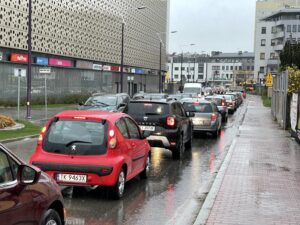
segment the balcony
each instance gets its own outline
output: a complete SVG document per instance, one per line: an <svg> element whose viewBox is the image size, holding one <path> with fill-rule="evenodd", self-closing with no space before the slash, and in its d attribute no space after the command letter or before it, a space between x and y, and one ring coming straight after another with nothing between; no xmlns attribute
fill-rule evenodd
<svg viewBox="0 0 300 225"><path fill-rule="evenodd" d="M268 59L267 61L267 65L278 65L279 63L279 59L274 58L272 59Z"/></svg>
<svg viewBox="0 0 300 225"><path fill-rule="evenodd" d="M284 31L280 31L280 32L273 33L273 39L284 38L285 34L284 35Z"/></svg>
<svg viewBox="0 0 300 225"><path fill-rule="evenodd" d="M274 46L273 45L273 49L276 51L282 51L284 47L284 45L282 44L278 44Z"/></svg>

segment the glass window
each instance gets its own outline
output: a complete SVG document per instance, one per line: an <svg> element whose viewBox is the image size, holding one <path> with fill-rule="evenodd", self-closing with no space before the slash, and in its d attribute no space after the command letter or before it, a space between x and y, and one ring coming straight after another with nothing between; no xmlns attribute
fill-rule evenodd
<svg viewBox="0 0 300 225"><path fill-rule="evenodd" d="M264 67L260 67L260 68L259 72L262 73L264 73Z"/></svg>
<svg viewBox="0 0 300 225"><path fill-rule="evenodd" d="M293 32L297 32L297 25L293 25Z"/></svg>
<svg viewBox="0 0 300 225"><path fill-rule="evenodd" d="M134 115L134 117L137 115L156 116L160 116L168 114L169 110L168 105L166 104L154 103L150 102L130 102L128 108L128 114L130 115Z"/></svg>
<svg viewBox="0 0 300 225"><path fill-rule="evenodd" d="M175 67L174 70L177 71L179 70L179 67Z"/></svg>
<svg viewBox="0 0 300 225"><path fill-rule="evenodd" d="M10 182L12 182L14 180L11 168L10 167L9 161L7 156L4 152L0 150L0 185L3 184Z"/></svg>
<svg viewBox="0 0 300 225"><path fill-rule="evenodd" d="M298 32L300 32L300 25L298 25Z"/></svg>
<svg viewBox="0 0 300 225"><path fill-rule="evenodd" d="M120 119L120 120L116 122L116 127L117 127L124 138L129 138L129 136L126 124L124 120L122 119Z"/></svg>
<svg viewBox="0 0 300 225"><path fill-rule="evenodd" d="M140 134L139 129L135 123L130 119L128 118L124 118L128 127L129 133L131 139L140 139Z"/></svg>
<svg viewBox="0 0 300 225"><path fill-rule="evenodd" d="M262 39L261 42L261 46L265 46L266 44L266 39Z"/></svg>
<svg viewBox="0 0 300 225"><path fill-rule="evenodd" d="M260 53L260 59L263 60L265 59L265 53Z"/></svg>
<svg viewBox="0 0 300 225"><path fill-rule="evenodd" d="M266 27L262 27L261 32L261 34L266 34Z"/></svg>
<svg viewBox="0 0 300 225"><path fill-rule="evenodd" d="M90 97L86 102L85 105L88 106L100 105L101 106L113 106L117 105L117 97L115 96L92 96L94 97Z"/></svg>
<svg viewBox="0 0 300 225"><path fill-rule="evenodd" d="M287 32L291 32L291 25L287 25Z"/></svg>
<svg viewBox="0 0 300 225"><path fill-rule="evenodd" d="M178 75L174 75L174 78L177 79L180 77Z"/></svg>
<svg viewBox="0 0 300 225"><path fill-rule="evenodd" d="M213 109L210 103L191 102L185 102L183 105L184 109L188 112L197 112L208 113L213 111Z"/></svg>

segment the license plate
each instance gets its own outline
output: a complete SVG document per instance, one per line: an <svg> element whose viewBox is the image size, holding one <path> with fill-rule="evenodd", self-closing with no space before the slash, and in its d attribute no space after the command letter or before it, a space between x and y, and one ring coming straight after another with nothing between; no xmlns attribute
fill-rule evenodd
<svg viewBox="0 0 300 225"><path fill-rule="evenodd" d="M146 131L155 131L155 126L140 126L140 129Z"/></svg>
<svg viewBox="0 0 300 225"><path fill-rule="evenodd" d="M85 175L69 174L58 174L57 179L59 181L65 182L80 183L86 183L87 181L87 176Z"/></svg>

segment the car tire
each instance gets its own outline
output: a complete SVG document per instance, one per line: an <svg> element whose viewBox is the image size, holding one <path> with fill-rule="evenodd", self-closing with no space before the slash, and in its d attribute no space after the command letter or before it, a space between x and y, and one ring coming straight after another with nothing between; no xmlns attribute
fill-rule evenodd
<svg viewBox="0 0 300 225"><path fill-rule="evenodd" d="M186 142L185 146L187 150L191 150L192 149L193 135L193 129L191 126L190 130L191 128L190 133L190 138L188 142Z"/></svg>
<svg viewBox="0 0 300 225"><path fill-rule="evenodd" d="M221 130L219 127L217 130L212 133L214 138L217 138L219 135Z"/></svg>
<svg viewBox="0 0 300 225"><path fill-rule="evenodd" d="M151 162L150 158L150 154L148 154L146 161L145 167L143 171L140 173L140 178L143 179L147 179L149 175Z"/></svg>
<svg viewBox="0 0 300 225"><path fill-rule="evenodd" d="M53 209L48 209L44 214L42 218L42 220L41 225L62 225L62 222L60 217L57 211Z"/></svg>
<svg viewBox="0 0 300 225"><path fill-rule="evenodd" d="M184 148L183 135L180 135L179 141L180 140L177 144L177 145L172 151L172 155L173 159L178 160L182 159L184 151Z"/></svg>
<svg viewBox="0 0 300 225"><path fill-rule="evenodd" d="M124 169L121 169L121 171L119 173L116 184L111 188L112 196L113 199L118 200L122 198L124 194L125 186L125 174Z"/></svg>

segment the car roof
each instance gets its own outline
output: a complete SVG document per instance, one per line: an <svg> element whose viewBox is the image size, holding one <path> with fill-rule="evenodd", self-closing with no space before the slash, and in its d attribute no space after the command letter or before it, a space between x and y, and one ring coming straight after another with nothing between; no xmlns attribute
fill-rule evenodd
<svg viewBox="0 0 300 225"><path fill-rule="evenodd" d="M115 94L103 93L96 93L92 94L93 98L95 96L112 96L116 97L117 96L121 96L126 95L126 96L129 94L125 93L119 93Z"/></svg>
<svg viewBox="0 0 300 225"><path fill-rule="evenodd" d="M105 120L110 119L114 120L114 118L119 118L126 114L118 112L99 111L93 110L65 110L67 111L63 111L55 115L55 117L69 118L78 117L87 117L93 119L103 119Z"/></svg>
<svg viewBox="0 0 300 225"><path fill-rule="evenodd" d="M183 103L192 103L196 102L203 103L211 103L211 102L202 98L185 98L180 101Z"/></svg>
<svg viewBox="0 0 300 225"><path fill-rule="evenodd" d="M177 102L181 103L179 101L171 98L167 99L155 99L149 100L151 99L146 99L140 98L142 99L131 100L130 103L150 103L165 104L169 104L173 102Z"/></svg>

